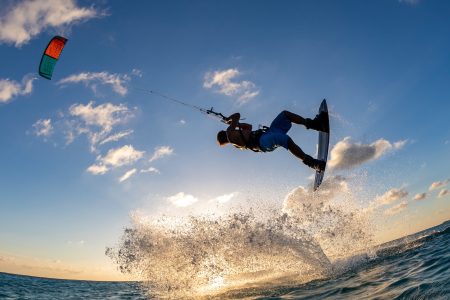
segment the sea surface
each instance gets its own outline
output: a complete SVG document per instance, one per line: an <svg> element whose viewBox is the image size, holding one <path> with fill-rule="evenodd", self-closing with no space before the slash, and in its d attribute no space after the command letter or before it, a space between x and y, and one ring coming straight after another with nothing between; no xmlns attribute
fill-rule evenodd
<svg viewBox="0 0 450 300"><path fill-rule="evenodd" d="M427 230L375 247L371 253L363 253L344 259L334 261L331 266L331 271L321 278L298 284L292 281L277 281L281 284L262 284L231 289L220 293L204 293L202 298L231 299L450 299L450 221ZM152 288L147 284L142 285L137 282L99 282L49 279L0 273L0 299L132 299L177 298L173 293L161 294L156 297L152 292ZM214 282L219 287L223 282Z"/></svg>

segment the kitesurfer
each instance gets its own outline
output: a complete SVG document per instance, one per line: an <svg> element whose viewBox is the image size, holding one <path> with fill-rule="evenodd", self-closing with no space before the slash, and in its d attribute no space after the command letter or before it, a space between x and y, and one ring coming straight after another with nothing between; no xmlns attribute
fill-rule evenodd
<svg viewBox="0 0 450 300"><path fill-rule="evenodd" d="M315 159L302 151L302 150L287 134L293 123L303 125L308 129L320 131L326 131L325 121L326 115L321 113L313 119L304 118L294 113L285 110L280 113L272 122L270 126L265 128L252 131L252 124L240 123L240 113L235 113L223 119L230 126L225 130L218 132L217 136L217 140L220 146L224 146L229 143L240 149L246 149L258 152L270 152L281 146L290 151L293 155L302 160L304 164L318 171L323 171L326 165L325 161Z"/></svg>

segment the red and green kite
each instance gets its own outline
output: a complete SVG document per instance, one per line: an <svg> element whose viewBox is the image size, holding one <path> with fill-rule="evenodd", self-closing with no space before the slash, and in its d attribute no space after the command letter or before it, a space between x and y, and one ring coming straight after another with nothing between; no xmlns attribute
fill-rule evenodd
<svg viewBox="0 0 450 300"><path fill-rule="evenodd" d="M39 70L39 75L45 78L50 80L52 77L53 71L57 61L67 41L67 39L63 37L59 36L55 36L49 43L41 59Z"/></svg>

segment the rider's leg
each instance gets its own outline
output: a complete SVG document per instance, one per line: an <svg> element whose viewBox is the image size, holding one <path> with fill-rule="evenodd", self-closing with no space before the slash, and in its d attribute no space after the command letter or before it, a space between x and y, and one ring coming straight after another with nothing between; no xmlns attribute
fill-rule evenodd
<svg viewBox="0 0 450 300"><path fill-rule="evenodd" d="M303 161L305 159L306 155L300 147L297 144L296 145L290 137L288 140L288 149L292 154L298 158Z"/></svg>
<svg viewBox="0 0 450 300"><path fill-rule="evenodd" d="M313 129L319 131L326 131L326 127L324 123L325 119L325 115L323 114L317 115L314 119L306 118L301 117L301 116L291 112L287 111L283 111L283 112L290 122L291 121L292 123L304 125L307 129Z"/></svg>
<svg viewBox="0 0 450 300"><path fill-rule="evenodd" d="M302 117L301 116L286 110L283 112L290 122L297 124L305 125L306 127L306 119Z"/></svg>
<svg viewBox="0 0 450 300"><path fill-rule="evenodd" d="M315 169L317 171L321 171L325 169L325 161L315 159L303 152L303 150L297 145L295 143L290 137L288 140L288 149L293 155L302 160L304 164L311 168Z"/></svg>

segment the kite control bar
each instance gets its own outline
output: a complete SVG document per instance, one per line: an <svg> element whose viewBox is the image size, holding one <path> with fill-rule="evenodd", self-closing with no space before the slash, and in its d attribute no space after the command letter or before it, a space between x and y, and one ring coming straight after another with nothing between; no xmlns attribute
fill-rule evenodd
<svg viewBox="0 0 450 300"><path fill-rule="evenodd" d="M214 111L214 110L212 106L211 109L206 110L202 109L202 113L203 112L209 115L213 115L218 118L220 119L220 121L226 124L229 124L228 119L227 117L226 117L221 113ZM238 120L244 120L246 119L242 118Z"/></svg>
<svg viewBox="0 0 450 300"><path fill-rule="evenodd" d="M227 120L227 116L226 118L222 113L216 112L214 110L212 106L210 109L206 110L201 110L204 112L209 115L213 115L218 118L220 118L220 121L226 124L228 124Z"/></svg>

